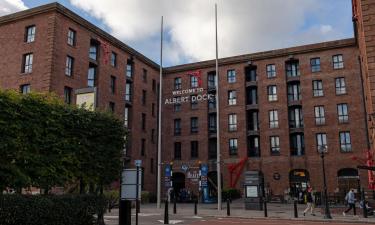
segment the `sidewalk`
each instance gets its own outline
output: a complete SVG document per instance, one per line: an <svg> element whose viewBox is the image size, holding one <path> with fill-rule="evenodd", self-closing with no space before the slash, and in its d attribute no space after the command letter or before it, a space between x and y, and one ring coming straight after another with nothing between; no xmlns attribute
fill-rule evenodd
<svg viewBox="0 0 375 225"><path fill-rule="evenodd" d="M308 213L303 217L303 211L306 205L298 204L298 218L294 218L293 204L286 204L270 203L267 204L268 212L268 218L274 219L310 221L333 221L359 223L371 223L375 224L375 216L370 216L365 218L361 215L362 209L357 208L357 216L353 216L352 211L346 216L342 216L343 207L339 208L335 207L331 209L332 220L323 219L323 216L321 212L325 212L323 208L316 208L315 212L316 216L313 216ZM244 208L243 198L232 202L230 206L231 216L233 218L264 218L264 211L246 210ZM222 210L217 210L217 204L198 204L198 216L205 217L227 217L226 203L223 201ZM143 216L160 216L160 219L163 219L164 211L164 205L163 203L161 209L157 209L155 204L142 204L140 210ZM194 216L194 203L177 203L177 212L176 216ZM114 209L111 213L107 213L105 217L110 218L115 218L118 214L118 210ZM169 214L173 216L173 202L169 206ZM135 211L133 208L132 215Z"/></svg>

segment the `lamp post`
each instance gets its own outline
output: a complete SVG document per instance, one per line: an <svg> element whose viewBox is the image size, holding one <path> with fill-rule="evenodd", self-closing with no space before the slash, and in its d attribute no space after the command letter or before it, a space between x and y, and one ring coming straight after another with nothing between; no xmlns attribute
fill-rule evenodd
<svg viewBox="0 0 375 225"><path fill-rule="evenodd" d="M332 219L329 208L328 199L327 189L326 178L325 167L324 158L324 154L327 153L328 148L327 145L321 145L320 147L319 145L318 151L322 160L322 169L323 173L324 189L324 196L325 208L325 212L324 219Z"/></svg>

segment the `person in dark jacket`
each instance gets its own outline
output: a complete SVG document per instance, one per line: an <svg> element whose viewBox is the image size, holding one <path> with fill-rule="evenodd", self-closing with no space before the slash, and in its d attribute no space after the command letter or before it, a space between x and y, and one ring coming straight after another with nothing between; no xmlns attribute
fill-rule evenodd
<svg viewBox="0 0 375 225"><path fill-rule="evenodd" d="M315 206L314 203L314 195L311 187L308 187L306 194L306 202L307 206L305 210L303 212L304 217L309 210L310 210L311 215L315 216L314 211Z"/></svg>

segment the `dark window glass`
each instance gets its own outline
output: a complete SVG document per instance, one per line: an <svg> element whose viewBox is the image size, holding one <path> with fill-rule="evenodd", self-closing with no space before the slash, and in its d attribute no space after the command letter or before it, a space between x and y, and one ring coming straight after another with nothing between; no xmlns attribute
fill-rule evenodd
<svg viewBox="0 0 375 225"><path fill-rule="evenodd" d="M31 89L31 88L30 84L25 84L20 86L20 91L22 94L26 94L30 93Z"/></svg>
<svg viewBox="0 0 375 225"><path fill-rule="evenodd" d="M233 139L229 139L229 154L232 155L237 155L238 147L237 139L235 138L231 138Z"/></svg>
<svg viewBox="0 0 375 225"><path fill-rule="evenodd" d="M26 27L25 32L25 42L30 43L35 41L36 27L37 26L34 25Z"/></svg>
<svg viewBox="0 0 375 225"><path fill-rule="evenodd" d="M254 82L258 80L257 77L257 67L255 66L248 66L250 67L246 67L245 72L245 76L246 82Z"/></svg>
<svg viewBox="0 0 375 225"><path fill-rule="evenodd" d="M112 94L115 94L116 90L116 77L112 76L110 78L110 90Z"/></svg>
<svg viewBox="0 0 375 225"><path fill-rule="evenodd" d="M304 155L304 136L303 134L295 133L290 136L290 143L291 155L294 156L300 156Z"/></svg>
<svg viewBox="0 0 375 225"><path fill-rule="evenodd" d="M303 126L302 108L300 106L297 106L289 108L289 127L292 128L302 128Z"/></svg>
<svg viewBox="0 0 375 225"><path fill-rule="evenodd" d="M323 87L322 80L314 80L313 83L313 96L316 97L324 96Z"/></svg>
<svg viewBox="0 0 375 225"><path fill-rule="evenodd" d="M156 81L154 78L152 81L152 91L155 92L156 92Z"/></svg>
<svg viewBox="0 0 375 225"><path fill-rule="evenodd" d="M147 82L147 78L148 72L146 69L143 69L142 79L144 83L145 82L146 83Z"/></svg>
<svg viewBox="0 0 375 225"><path fill-rule="evenodd" d="M352 147L351 143L350 132L346 131L344 132L339 132L340 140L340 148L342 152L348 152L352 151Z"/></svg>
<svg viewBox="0 0 375 225"><path fill-rule="evenodd" d="M228 117L228 125L229 131L237 131L237 115L235 114L229 114Z"/></svg>
<svg viewBox="0 0 375 225"><path fill-rule="evenodd" d="M190 76L191 89L192 88L197 88L198 86L198 77L196 76Z"/></svg>
<svg viewBox="0 0 375 225"><path fill-rule="evenodd" d="M67 56L66 60L65 75L70 76L74 75L73 74L74 62L74 58L70 56Z"/></svg>
<svg viewBox="0 0 375 225"><path fill-rule="evenodd" d="M174 135L176 136L181 135L181 119L175 119L174 122Z"/></svg>
<svg viewBox="0 0 375 225"><path fill-rule="evenodd" d="M23 56L23 60L22 73L31 73L33 68L33 53L27 53L29 54L24 54Z"/></svg>
<svg viewBox="0 0 375 225"><path fill-rule="evenodd" d="M114 52L112 52L111 55L111 66L116 67L117 65L117 54Z"/></svg>
<svg viewBox="0 0 375 225"><path fill-rule="evenodd" d="M97 44L92 43L90 46L89 53L89 58L95 61L97 60L98 48Z"/></svg>
<svg viewBox="0 0 375 225"><path fill-rule="evenodd" d="M181 160L181 142L175 142L174 145L174 159L177 160Z"/></svg>
<svg viewBox="0 0 375 225"><path fill-rule="evenodd" d="M298 61L288 61L286 64L286 72L288 77L293 77L300 76L299 63Z"/></svg>
<svg viewBox="0 0 375 225"><path fill-rule="evenodd" d="M266 66L267 73L267 77L269 78L276 77L276 71L275 64L270 64Z"/></svg>
<svg viewBox="0 0 375 225"><path fill-rule="evenodd" d="M320 65L320 58L312 58L311 60L310 58L311 72L319 72L321 70Z"/></svg>
<svg viewBox="0 0 375 225"><path fill-rule="evenodd" d="M315 124L318 125L324 125L325 123L325 113L324 106L316 106L314 107L315 119Z"/></svg>
<svg viewBox="0 0 375 225"><path fill-rule="evenodd" d="M198 158L198 141L191 141L191 158Z"/></svg>
<svg viewBox="0 0 375 225"><path fill-rule="evenodd" d="M280 147L279 136L271 136L270 139L270 146L271 154L280 154Z"/></svg>
<svg viewBox="0 0 375 225"><path fill-rule="evenodd" d="M76 40L76 31L73 30L69 28L68 33L67 39L67 43L72 46L75 46Z"/></svg>
<svg viewBox="0 0 375 225"><path fill-rule="evenodd" d="M345 103L341 103L343 104L338 104L337 107L337 111L339 123L347 123L349 118L348 115L348 105Z"/></svg>
<svg viewBox="0 0 375 225"><path fill-rule="evenodd" d="M332 56L333 64L333 68L335 69L339 69L344 68L343 55L339 54L340 55L336 55Z"/></svg>
<svg viewBox="0 0 375 225"><path fill-rule="evenodd" d="M191 120L191 133L197 133L198 131L198 118L196 117L192 117Z"/></svg>
<svg viewBox="0 0 375 225"><path fill-rule="evenodd" d="M174 111L177 112L181 111L181 97L179 96L174 98L176 98L176 103L174 105Z"/></svg>
<svg viewBox="0 0 375 225"><path fill-rule="evenodd" d="M182 81L180 77L176 77L178 78L175 78L174 83L174 89L177 90L181 90L182 88Z"/></svg>
<svg viewBox="0 0 375 225"><path fill-rule="evenodd" d="M142 129L144 132L146 129L146 114L142 113L142 119L141 123Z"/></svg>
<svg viewBox="0 0 375 225"><path fill-rule="evenodd" d="M236 71L234 70L228 70L227 73L227 79L229 83L235 83L236 81Z"/></svg>
<svg viewBox="0 0 375 225"><path fill-rule="evenodd" d="M209 132L212 133L216 133L216 126L217 128L216 124L217 126L216 119L216 114L211 114L213 113L209 114Z"/></svg>
<svg viewBox="0 0 375 225"><path fill-rule="evenodd" d="M142 99L142 104L145 105L146 105L146 98L147 94L146 90L142 90L142 97L141 101Z"/></svg>
<svg viewBox="0 0 375 225"><path fill-rule="evenodd" d="M346 87L345 78L343 77L339 77L341 78L336 78L335 81L336 95L346 94Z"/></svg>
<svg viewBox="0 0 375 225"><path fill-rule="evenodd" d="M90 87L95 87L96 85L96 67L89 67L88 74L88 81L87 86Z"/></svg>
<svg viewBox="0 0 375 225"><path fill-rule="evenodd" d="M115 103L113 102L109 102L109 108L110 112L114 113L115 111Z"/></svg>
<svg viewBox="0 0 375 225"><path fill-rule="evenodd" d="M208 88L211 89L215 89L216 87L216 76L215 72L209 72L208 75Z"/></svg>
<svg viewBox="0 0 375 225"><path fill-rule="evenodd" d="M279 126L278 115L278 111L276 110L272 110L270 111L269 112L269 127L272 128L278 128Z"/></svg>
<svg viewBox="0 0 375 225"><path fill-rule="evenodd" d="M133 72L133 64L132 60L127 59L129 60L127 60L126 69L126 75L128 78L132 78Z"/></svg>
<svg viewBox="0 0 375 225"><path fill-rule="evenodd" d="M72 103L72 88L68 87L64 87L64 99L65 103L70 104Z"/></svg>
<svg viewBox="0 0 375 225"><path fill-rule="evenodd" d="M289 84L288 85L288 101L296 101L301 100L301 96L300 83L291 83Z"/></svg>
<svg viewBox="0 0 375 225"><path fill-rule="evenodd" d="M125 94L125 100L131 102L132 100L132 84L130 83L126 83Z"/></svg>
<svg viewBox="0 0 375 225"><path fill-rule="evenodd" d="M268 101L277 101L277 89L276 85L271 85L267 87L268 97Z"/></svg>
<svg viewBox="0 0 375 225"><path fill-rule="evenodd" d="M145 156L146 146L146 140L145 139L141 139L141 156Z"/></svg>

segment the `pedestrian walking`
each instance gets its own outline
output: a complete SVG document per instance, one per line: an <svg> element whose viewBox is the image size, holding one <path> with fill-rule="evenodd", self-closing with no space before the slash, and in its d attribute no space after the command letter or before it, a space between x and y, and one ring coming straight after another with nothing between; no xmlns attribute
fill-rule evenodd
<svg viewBox="0 0 375 225"><path fill-rule="evenodd" d="M345 217L347 212L348 213L352 208L355 213L355 203L356 199L355 198L354 189L352 189L346 194L345 199L347 201L349 208L344 211L343 214Z"/></svg>
<svg viewBox="0 0 375 225"><path fill-rule="evenodd" d="M310 214L313 216L315 216L314 211L315 206L314 203L314 196L313 191L311 187L310 186L307 190L306 195L306 202L307 206L305 210L303 212L304 217L309 210L310 210Z"/></svg>

